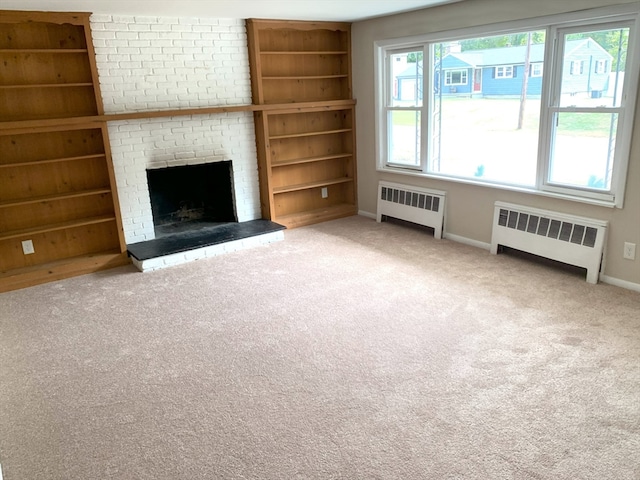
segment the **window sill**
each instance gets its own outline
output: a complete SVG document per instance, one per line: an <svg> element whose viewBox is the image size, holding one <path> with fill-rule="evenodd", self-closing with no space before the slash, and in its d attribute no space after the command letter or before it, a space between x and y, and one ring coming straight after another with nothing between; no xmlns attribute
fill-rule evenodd
<svg viewBox="0 0 640 480"><path fill-rule="evenodd" d="M547 191L543 191L530 187L518 186L487 182L481 182L463 178L429 174L419 171L412 171L408 169L398 168L386 166L382 167L378 166L376 170L383 173L390 173L436 180L440 181L464 184L499 190L503 190L569 201L601 207L612 208L616 208L616 202L583 197ZM621 204L619 208L623 208Z"/></svg>

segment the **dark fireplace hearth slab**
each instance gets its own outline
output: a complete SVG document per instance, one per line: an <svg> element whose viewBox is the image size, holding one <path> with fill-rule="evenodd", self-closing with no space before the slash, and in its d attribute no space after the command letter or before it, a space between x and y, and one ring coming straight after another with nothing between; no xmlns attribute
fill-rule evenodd
<svg viewBox="0 0 640 480"><path fill-rule="evenodd" d="M251 221L236 223L227 223L197 230L178 233L147 241L128 245L128 253L138 261L142 261L182 252L190 251L195 249L234 241L284 230L284 226L268 220L259 219Z"/></svg>

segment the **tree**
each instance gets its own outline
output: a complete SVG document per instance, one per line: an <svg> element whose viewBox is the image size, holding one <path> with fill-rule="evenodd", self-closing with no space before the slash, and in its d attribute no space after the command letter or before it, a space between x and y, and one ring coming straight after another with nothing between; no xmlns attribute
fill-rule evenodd
<svg viewBox="0 0 640 480"><path fill-rule="evenodd" d="M530 58L532 38L532 34L530 32L527 37L525 60L523 75L523 81L520 100L519 112L517 128L519 131L523 128L526 100L530 67Z"/></svg>
<svg viewBox="0 0 640 480"><path fill-rule="evenodd" d="M511 46L526 46L530 35L531 37L531 44L537 44L544 43L545 39L545 31L534 31L515 34L469 39L460 41L462 51L479 50L497 48L503 48Z"/></svg>

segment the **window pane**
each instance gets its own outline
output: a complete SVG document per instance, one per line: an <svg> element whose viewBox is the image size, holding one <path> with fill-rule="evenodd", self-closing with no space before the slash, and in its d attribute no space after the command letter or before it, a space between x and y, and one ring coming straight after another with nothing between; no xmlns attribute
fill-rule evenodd
<svg viewBox="0 0 640 480"><path fill-rule="evenodd" d="M390 67L391 78L389 83L391 90L389 93L390 102L390 106L418 107L422 105L423 90L422 86L423 80L423 51L414 51L412 52L395 53L390 56Z"/></svg>
<svg viewBox="0 0 640 480"><path fill-rule="evenodd" d="M436 173L502 183L535 186L537 164L538 136L544 55L544 30L492 37L487 37L435 44L434 48L432 118L430 151L431 155L430 171Z"/></svg>
<svg viewBox="0 0 640 480"><path fill-rule="evenodd" d="M565 107L574 106L581 107L616 106L620 105L626 60L629 34L629 28L619 28L610 30L592 31L569 34L564 37L564 52L562 73L560 106Z"/></svg>
<svg viewBox="0 0 640 480"><path fill-rule="evenodd" d="M606 191L610 189L618 114L598 113L582 113L562 112L557 114L557 118L549 176L550 183L588 188Z"/></svg>
<svg viewBox="0 0 640 480"><path fill-rule="evenodd" d="M420 142L421 112L417 111L408 111L393 111L389 112L389 142L388 163L418 167L420 166Z"/></svg>

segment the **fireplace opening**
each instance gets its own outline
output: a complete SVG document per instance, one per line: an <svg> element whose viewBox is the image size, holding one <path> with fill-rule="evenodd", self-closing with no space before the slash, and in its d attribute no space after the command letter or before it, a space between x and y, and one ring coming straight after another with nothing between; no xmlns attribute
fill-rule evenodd
<svg viewBox="0 0 640 480"><path fill-rule="evenodd" d="M237 222L232 165L230 160L211 163L171 167L159 169L147 169L147 177L156 238L178 233L218 226L225 223Z"/></svg>

